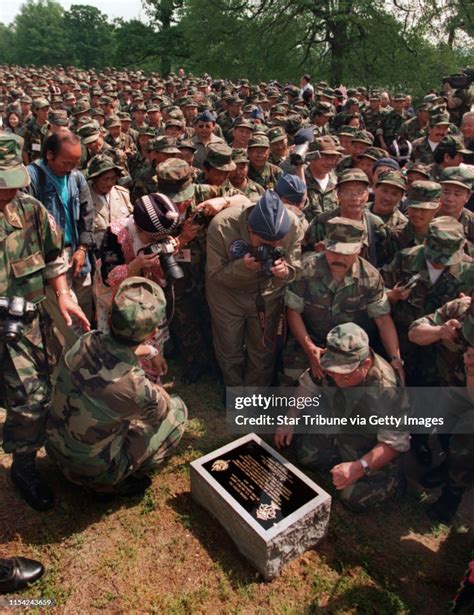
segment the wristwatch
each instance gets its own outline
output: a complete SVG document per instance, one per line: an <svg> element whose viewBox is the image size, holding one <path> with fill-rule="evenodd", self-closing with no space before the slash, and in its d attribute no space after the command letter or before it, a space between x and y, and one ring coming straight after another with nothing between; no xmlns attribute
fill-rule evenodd
<svg viewBox="0 0 474 615"><path fill-rule="evenodd" d="M404 362L401 358L396 356L392 356L390 360L390 363L392 367L396 370L403 368L404 364Z"/></svg>
<svg viewBox="0 0 474 615"><path fill-rule="evenodd" d="M370 475L371 471L371 469L369 465L365 459L364 458L360 458L359 460L361 464L365 475L368 476Z"/></svg>

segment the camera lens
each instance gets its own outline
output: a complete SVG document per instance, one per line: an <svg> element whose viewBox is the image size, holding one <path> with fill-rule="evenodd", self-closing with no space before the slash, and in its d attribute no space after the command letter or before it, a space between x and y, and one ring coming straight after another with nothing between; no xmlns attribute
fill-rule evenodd
<svg viewBox="0 0 474 615"><path fill-rule="evenodd" d="M180 279L184 277L184 273L182 269L178 264L175 259L173 255L169 254L168 255L162 254L161 257L161 261L165 270L166 276L170 278L175 280Z"/></svg>

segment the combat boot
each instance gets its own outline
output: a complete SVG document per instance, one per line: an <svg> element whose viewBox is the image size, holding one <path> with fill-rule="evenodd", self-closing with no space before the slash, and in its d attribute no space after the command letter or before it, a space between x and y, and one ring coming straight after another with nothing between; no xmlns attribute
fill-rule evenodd
<svg viewBox="0 0 474 615"><path fill-rule="evenodd" d="M13 452L13 462L11 468L11 478L13 482L26 502L33 508L38 511L44 511L50 509L54 506L54 494L48 485L44 482L35 465L36 456L36 452L30 453L17 453Z"/></svg>
<svg viewBox="0 0 474 615"><path fill-rule="evenodd" d="M429 506L427 510L427 515L432 521L449 525L457 511L462 499L463 492L459 493L455 493L447 485L443 490L441 495L438 500Z"/></svg>

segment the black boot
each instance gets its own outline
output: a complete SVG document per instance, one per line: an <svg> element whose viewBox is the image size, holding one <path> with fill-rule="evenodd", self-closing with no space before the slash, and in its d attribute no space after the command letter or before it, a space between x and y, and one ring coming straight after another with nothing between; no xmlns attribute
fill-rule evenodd
<svg viewBox="0 0 474 615"><path fill-rule="evenodd" d="M26 502L34 509L40 511L44 511L50 509L54 506L54 495L51 489L43 480L35 466L36 452L32 453L13 453L13 461L11 469L11 479Z"/></svg>
<svg viewBox="0 0 474 615"><path fill-rule="evenodd" d="M43 565L36 561L25 557L10 557L7 559L0 559L0 594L7 594L18 591L25 588L31 583L33 583L42 577L44 573Z"/></svg>
<svg viewBox="0 0 474 615"><path fill-rule="evenodd" d="M19 557L14 558L0 559L0 594L15 592L25 588L30 584L39 579L44 573L44 567L39 562L25 558Z"/></svg>
<svg viewBox="0 0 474 615"><path fill-rule="evenodd" d="M463 493L454 493L448 486L444 488L439 499L428 507L427 514L432 521L449 525L457 511L462 499Z"/></svg>
<svg viewBox="0 0 474 615"><path fill-rule="evenodd" d="M114 489L109 492L95 492L95 496L98 501L105 503L109 502L118 497L126 498L130 498L143 495L146 490L151 486L151 479L146 475L131 475L116 485Z"/></svg>
<svg viewBox="0 0 474 615"><path fill-rule="evenodd" d="M448 472L448 465L446 460L439 465L429 470L422 476L420 480L420 484L424 487L428 489L436 488L445 484L447 480Z"/></svg>

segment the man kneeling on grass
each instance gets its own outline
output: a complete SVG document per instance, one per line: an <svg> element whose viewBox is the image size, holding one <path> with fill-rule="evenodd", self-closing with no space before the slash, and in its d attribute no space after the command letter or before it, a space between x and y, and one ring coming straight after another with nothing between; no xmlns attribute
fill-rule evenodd
<svg viewBox="0 0 474 615"><path fill-rule="evenodd" d="M57 384L47 428L47 451L68 479L106 497L115 495L130 496L142 494L152 482L145 473L150 465L170 455L180 440L184 431L187 412L184 402L177 396L170 397L162 387L151 382L139 365L139 359L162 360L154 348L145 343L156 334L158 323L163 321L166 304L162 289L155 282L139 277L131 277L122 282L113 301L110 319L110 335L96 330L82 336L64 357L59 368Z"/></svg>

